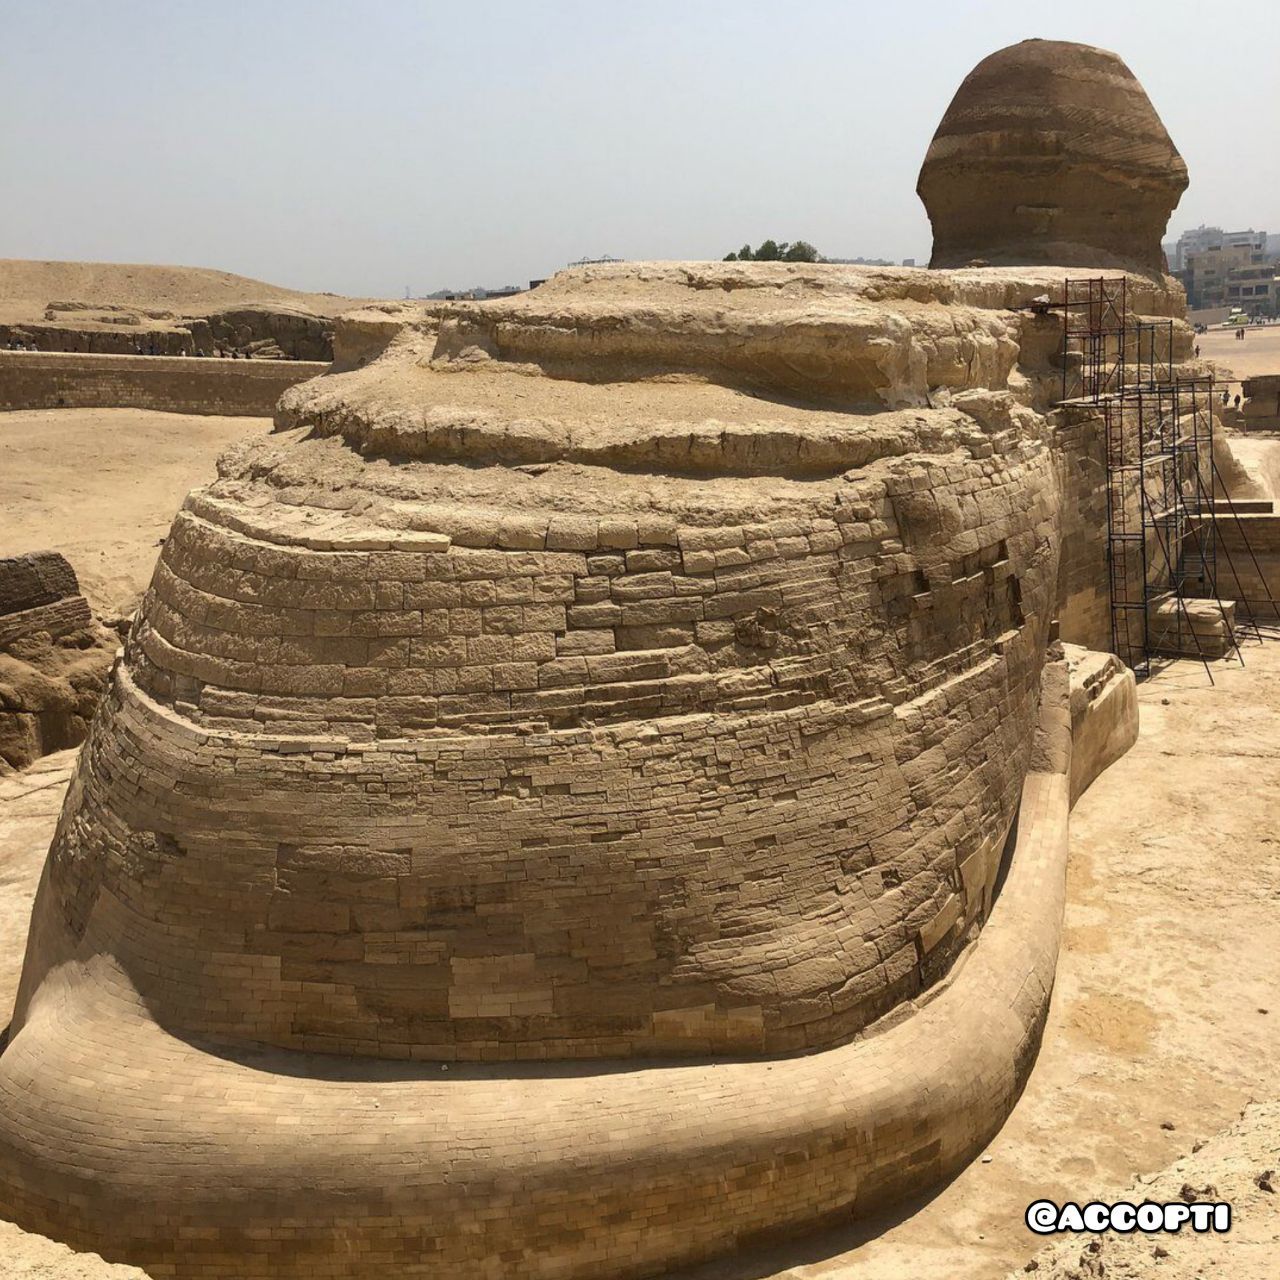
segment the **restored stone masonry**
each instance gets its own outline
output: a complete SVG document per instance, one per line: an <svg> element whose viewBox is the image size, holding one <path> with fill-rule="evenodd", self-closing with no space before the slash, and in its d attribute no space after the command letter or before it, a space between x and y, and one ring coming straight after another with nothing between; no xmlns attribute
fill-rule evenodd
<svg viewBox="0 0 1280 1280"><path fill-rule="evenodd" d="M190 357L90 355L0 350L0 411L27 409L125 407L184 413L236 416L270 416L279 397L287 388L326 370L324 364L301 361L238 360Z"/></svg>

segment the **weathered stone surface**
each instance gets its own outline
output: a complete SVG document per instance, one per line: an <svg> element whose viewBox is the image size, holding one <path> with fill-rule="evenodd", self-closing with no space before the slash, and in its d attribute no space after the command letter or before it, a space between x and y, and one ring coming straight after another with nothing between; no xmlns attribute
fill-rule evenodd
<svg viewBox="0 0 1280 1280"><path fill-rule="evenodd" d="M1254 376L1244 380L1242 386L1244 401L1241 412L1241 426L1247 430L1280 430L1280 374Z"/></svg>
<svg viewBox="0 0 1280 1280"><path fill-rule="evenodd" d="M79 588L75 573L63 555L51 550L0 559L0 617L47 605L79 593Z"/></svg>
<svg viewBox="0 0 1280 1280"><path fill-rule="evenodd" d="M998 264L1050 263L1085 267L1130 267L1160 272L1165 266L1160 245L1169 217L1188 181L1185 165L1140 84L1119 56L1105 50L1061 41L1027 40L988 56L966 77L939 125L921 170L917 189L934 226L933 267L958 267L975 260Z"/></svg>
<svg viewBox="0 0 1280 1280"><path fill-rule="evenodd" d="M145 1272L133 1267L108 1264L95 1254L75 1252L63 1245L22 1231L11 1224L0 1222L0 1259L3 1263L5 1280L149 1280Z"/></svg>
<svg viewBox="0 0 1280 1280"><path fill-rule="evenodd" d="M95 621L80 590L73 570L62 554L47 551L0 559L0 772L26 767L42 755L82 743L98 701L104 691L118 638Z"/></svg>
<svg viewBox="0 0 1280 1280"><path fill-rule="evenodd" d="M0 350L0 412L27 409L135 407L167 412L269 417L283 390L324 371L325 365L300 361L169 358L154 356L92 355Z"/></svg>

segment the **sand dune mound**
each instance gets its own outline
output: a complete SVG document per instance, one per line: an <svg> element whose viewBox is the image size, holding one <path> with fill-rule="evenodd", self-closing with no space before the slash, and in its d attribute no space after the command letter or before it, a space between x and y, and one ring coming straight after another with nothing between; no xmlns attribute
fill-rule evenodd
<svg viewBox="0 0 1280 1280"><path fill-rule="evenodd" d="M267 303L297 307L325 316L334 316L361 301L330 293L310 293L286 288L249 278L208 268L162 265L0 259L0 323L42 319L49 303L75 302L89 308L110 304L139 309L195 314L252 303Z"/></svg>

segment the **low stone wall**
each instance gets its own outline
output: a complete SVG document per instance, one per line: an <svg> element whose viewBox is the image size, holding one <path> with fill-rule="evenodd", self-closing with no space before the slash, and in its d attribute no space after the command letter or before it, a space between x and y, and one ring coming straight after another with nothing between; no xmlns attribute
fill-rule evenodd
<svg viewBox="0 0 1280 1280"><path fill-rule="evenodd" d="M1137 740L1139 729L1139 711L1134 673L1113 654L1064 645L1070 674L1069 703L1071 722L1070 801L1072 807L1099 775L1126 752Z"/></svg>
<svg viewBox="0 0 1280 1280"><path fill-rule="evenodd" d="M325 372L327 364L305 361L235 360L189 357L95 355L0 351L0 411L73 407L131 407L170 412L271 417L277 400L287 388Z"/></svg>
<svg viewBox="0 0 1280 1280"><path fill-rule="evenodd" d="M1272 620L1280 616L1280 542L1280 514L1240 512L1241 503L1235 503L1237 514L1234 518L1220 507L1217 525L1217 575L1219 591L1224 598L1235 601L1237 615Z"/></svg>
<svg viewBox="0 0 1280 1280"><path fill-rule="evenodd" d="M1240 412L1240 426L1246 430L1269 431L1280 430L1280 374L1254 376L1244 380L1242 386L1244 402Z"/></svg>

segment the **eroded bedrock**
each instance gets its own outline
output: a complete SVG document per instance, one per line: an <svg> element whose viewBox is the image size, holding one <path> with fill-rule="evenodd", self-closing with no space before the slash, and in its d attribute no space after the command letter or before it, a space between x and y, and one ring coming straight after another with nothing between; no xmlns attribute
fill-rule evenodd
<svg viewBox="0 0 1280 1280"><path fill-rule="evenodd" d="M1063 272L936 273L671 263L576 273L524 299L369 323L340 345L359 365L288 392L273 435L234 449L178 514L70 791L40 889L9 1049L0 1060L0 1195L21 1223L172 1276L275 1277L636 1275L916 1190L960 1164L1001 1122L1029 1067L1053 974L1070 772L1072 707L1050 626L1078 596L1106 592L1083 522L1083 426L1046 413L1054 369L1051 321L1015 309ZM1135 281L1136 306L1172 315L1176 296Z"/></svg>

